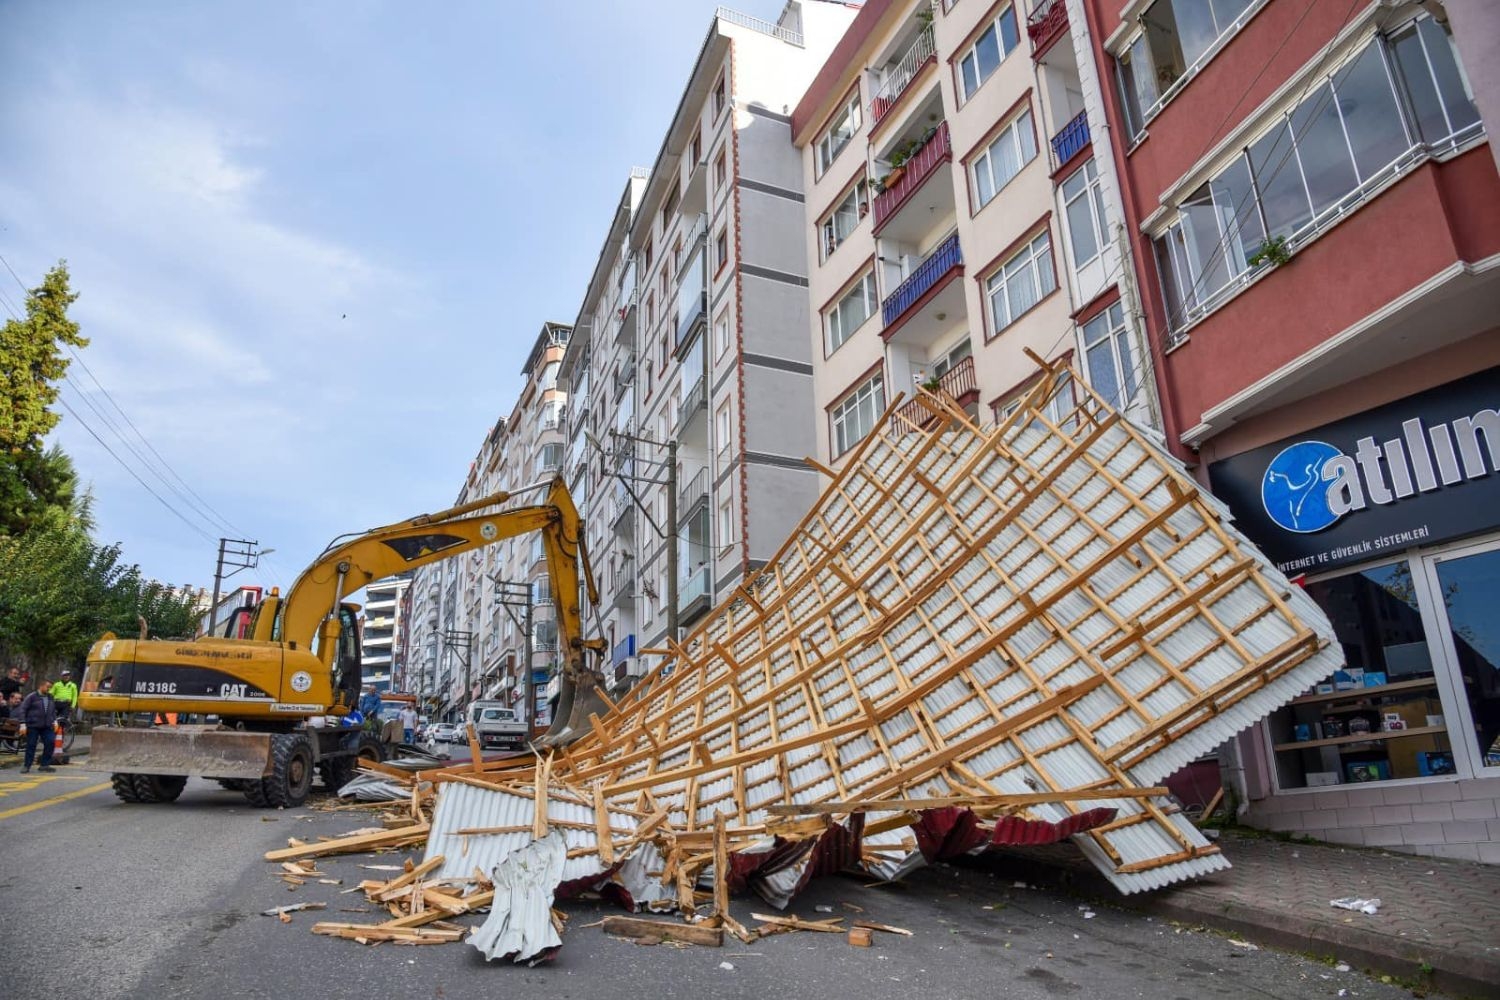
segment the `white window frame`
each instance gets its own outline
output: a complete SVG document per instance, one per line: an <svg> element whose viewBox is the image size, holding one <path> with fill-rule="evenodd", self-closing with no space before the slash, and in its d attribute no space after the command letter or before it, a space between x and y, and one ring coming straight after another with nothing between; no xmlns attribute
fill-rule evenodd
<svg viewBox="0 0 1500 1000"><path fill-rule="evenodd" d="M815 175L820 178L835 161L843 150L849 147L854 137L862 127L862 107L857 87L848 100L820 135L815 145Z"/></svg>
<svg viewBox="0 0 1500 1000"><path fill-rule="evenodd" d="M976 35L973 43L967 47L956 63L957 75L957 90L962 104L970 100L1005 62L1011 52L1019 48L1023 21L1013 2L997 12L989 22L985 30ZM977 50L982 40L993 31L996 49L1000 51L1000 56L993 69L983 77L979 75ZM1012 31L1015 37L1009 49L1004 49L1004 34L1001 28L1002 20L1009 14ZM971 61L974 68L974 82L971 89L965 68Z"/></svg>
<svg viewBox="0 0 1500 1000"><path fill-rule="evenodd" d="M1056 269L1052 261L1050 237L1050 230L1044 227L1023 247L997 267L984 281L986 309L989 314L991 336L995 336L1032 310L1057 288ZM1011 266L1024 258L1029 265L1024 273L1030 276L1036 297L1032 304L1020 313L1009 315L1001 322L1002 317L996 314L995 301L998 290L1009 314L1009 288L1012 280L1019 280L1022 272L1016 272L1014 278L1007 274ZM1044 285L1040 278L1043 261L1051 283Z"/></svg>
<svg viewBox="0 0 1500 1000"><path fill-rule="evenodd" d="M1063 200L1064 225L1068 231L1070 255L1072 259L1072 268L1076 272L1097 259L1103 254L1108 243L1108 218L1103 196L1102 184L1095 159L1091 157L1088 161L1062 181L1058 188ZM1093 254L1085 258L1079 258L1076 239L1070 208L1080 200L1084 201L1096 241L1096 247ZM1083 180L1082 188L1070 197L1067 191L1068 186L1081 176Z"/></svg>
<svg viewBox="0 0 1500 1000"><path fill-rule="evenodd" d="M830 452L835 459L853 449L869 434L886 405L884 373L878 370L829 409L830 431ZM868 416L868 424L860 428L857 422L863 416Z"/></svg>
<svg viewBox="0 0 1500 1000"><path fill-rule="evenodd" d="M870 318L878 313L881 307L875 286L874 271L872 267L863 273L838 299L823 315L825 356L831 356L857 332ZM849 329L844 329L845 324L843 306L857 297L862 298L869 308L865 315Z"/></svg>
<svg viewBox="0 0 1500 1000"><path fill-rule="evenodd" d="M1140 389L1141 376L1140 363L1132 346L1122 303L1117 301L1080 326L1080 334L1083 344L1082 370L1088 372L1089 384L1103 397L1103 388L1095 377L1094 359L1096 355L1093 349L1102 345L1107 347L1106 355L1113 370L1114 381L1121 398L1104 399L1114 409L1124 411L1131 405Z"/></svg>
<svg viewBox="0 0 1500 1000"><path fill-rule="evenodd" d="M854 232L869 214L871 202L868 178L862 175L847 189L837 205L828 212L819 223L819 243L820 261L826 261ZM840 218L847 219L852 214L853 222L840 234Z"/></svg>
<svg viewBox="0 0 1500 1000"><path fill-rule="evenodd" d="M727 310L717 317L715 321L714 345L715 360L721 359L727 351L731 341L730 330L731 326L729 314Z"/></svg>
<svg viewBox="0 0 1500 1000"><path fill-rule="evenodd" d="M716 411L715 425L717 438L717 452L722 456L728 451L733 431L730 401L726 400Z"/></svg>
<svg viewBox="0 0 1500 1000"><path fill-rule="evenodd" d="M1029 105L1007 123L970 165L970 180L976 205L981 208L993 201L1005 187L1037 157L1038 147L1031 110ZM996 150L1007 141L1019 160L1019 164L1014 173L1002 179L996 172ZM991 186L989 197L985 199L981 192L981 177L987 177Z"/></svg>

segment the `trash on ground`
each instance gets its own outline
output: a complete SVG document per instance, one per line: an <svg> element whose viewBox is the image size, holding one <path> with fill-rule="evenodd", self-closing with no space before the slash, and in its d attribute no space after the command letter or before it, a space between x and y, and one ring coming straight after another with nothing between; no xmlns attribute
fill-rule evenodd
<svg viewBox="0 0 1500 1000"><path fill-rule="evenodd" d="M1376 915L1382 902L1380 898L1365 898L1348 897L1340 899L1330 900L1330 906L1360 912L1371 915Z"/></svg>

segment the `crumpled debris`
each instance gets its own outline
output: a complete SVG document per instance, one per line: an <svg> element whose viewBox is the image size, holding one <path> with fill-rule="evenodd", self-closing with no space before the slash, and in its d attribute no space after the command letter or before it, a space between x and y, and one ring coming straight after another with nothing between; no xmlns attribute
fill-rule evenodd
<svg viewBox="0 0 1500 1000"><path fill-rule="evenodd" d="M563 943L553 924L551 906L563 873L567 850L562 834L555 830L546 837L508 855L493 871L494 897L488 919L468 937L467 942L482 952L488 960L503 957L533 966L554 956Z"/></svg>
<svg viewBox="0 0 1500 1000"><path fill-rule="evenodd" d="M339 797L372 802L410 800L412 793L410 787L392 778L369 774L359 774L338 790Z"/></svg>
<svg viewBox="0 0 1500 1000"><path fill-rule="evenodd" d="M1331 906L1360 912L1370 915L1375 915L1382 902L1380 898L1366 898L1348 897L1329 901Z"/></svg>

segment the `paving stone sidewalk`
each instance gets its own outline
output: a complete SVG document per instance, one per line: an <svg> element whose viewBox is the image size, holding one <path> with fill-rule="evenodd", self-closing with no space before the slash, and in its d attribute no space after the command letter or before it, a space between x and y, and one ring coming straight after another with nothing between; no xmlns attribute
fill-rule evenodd
<svg viewBox="0 0 1500 1000"><path fill-rule="evenodd" d="M1008 872L1032 871L1038 881L1063 885L1132 908L1239 934L1255 942L1338 960L1407 980L1421 980L1455 997L1500 997L1500 866L1424 857L1305 841L1288 841L1249 832L1224 831L1218 842L1234 867L1198 881L1154 892L1122 898L1072 846L1010 854L1003 861ZM1379 898L1382 903L1374 916L1334 907L1329 901L1346 897Z"/></svg>

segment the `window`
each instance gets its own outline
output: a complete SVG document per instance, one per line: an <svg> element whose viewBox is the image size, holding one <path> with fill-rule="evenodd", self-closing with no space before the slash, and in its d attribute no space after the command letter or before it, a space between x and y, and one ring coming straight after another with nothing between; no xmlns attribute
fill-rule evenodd
<svg viewBox="0 0 1500 1000"><path fill-rule="evenodd" d="M549 443L542 446L540 461L540 468L544 471L554 472L561 468L563 452L563 446L559 443Z"/></svg>
<svg viewBox="0 0 1500 1000"><path fill-rule="evenodd" d="M1101 185L1094 160L1090 159L1085 165L1068 177L1061 186L1073 259L1073 268L1078 269L1096 258L1108 241L1107 225Z"/></svg>
<svg viewBox="0 0 1500 1000"><path fill-rule="evenodd" d="M646 302L646 324L648 329L654 326L656 318L655 309L655 293L649 293Z"/></svg>
<svg viewBox="0 0 1500 1000"><path fill-rule="evenodd" d="M723 356L730 346L730 318L727 311L719 316L715 323L714 344L715 358L717 359Z"/></svg>
<svg viewBox="0 0 1500 1000"><path fill-rule="evenodd" d="M959 62L960 87L963 101L967 101L993 73L1004 59L1015 47L1018 41L1018 32L1014 6L1007 6L980 34Z"/></svg>
<svg viewBox="0 0 1500 1000"><path fill-rule="evenodd" d="M713 114L716 119L723 111L727 104L727 89L726 74L721 73L717 81L713 94Z"/></svg>
<svg viewBox="0 0 1500 1000"><path fill-rule="evenodd" d="M715 162L714 171L714 187L716 192L721 190L726 186L727 180L727 150L721 149Z"/></svg>
<svg viewBox="0 0 1500 1000"><path fill-rule="evenodd" d="M820 225L822 259L826 260L851 233L868 213L870 204L868 179L861 177Z"/></svg>
<svg viewBox="0 0 1500 1000"><path fill-rule="evenodd" d="M718 530L717 545L720 550L727 548L734 543L735 538L733 508L731 501L726 500L718 507Z"/></svg>
<svg viewBox="0 0 1500 1000"><path fill-rule="evenodd" d="M653 261L653 244L649 239L644 247L643 258L642 274L648 277ZM643 277L643 281L649 279Z"/></svg>
<svg viewBox="0 0 1500 1000"><path fill-rule="evenodd" d="M1177 216L1154 242L1171 328L1179 329L1207 312L1265 262L1265 247L1310 238L1323 222L1343 216L1414 149L1461 140L1479 126L1446 30L1424 16L1386 39L1375 38L1335 72L1307 89L1306 96L1179 205ZM1420 91L1438 102L1425 119ZM1433 82L1436 78L1454 81L1445 98Z"/></svg>
<svg viewBox="0 0 1500 1000"><path fill-rule="evenodd" d="M886 406L882 373L876 373L831 409L833 457L838 457L852 448L872 430L877 419Z"/></svg>
<svg viewBox="0 0 1500 1000"><path fill-rule="evenodd" d="M816 144L816 173L820 178L860 128L862 123L858 89L856 89L846 104L837 114Z"/></svg>
<svg viewBox="0 0 1500 1000"><path fill-rule="evenodd" d="M696 168L702 160L702 132L700 127L699 132L695 134L690 147L690 157L689 170L697 169Z"/></svg>
<svg viewBox="0 0 1500 1000"><path fill-rule="evenodd" d="M665 199L661 213L661 221L663 233L669 228L673 214L678 204L680 197L680 182L674 182Z"/></svg>
<svg viewBox="0 0 1500 1000"><path fill-rule="evenodd" d="M1131 403L1138 389L1135 366L1122 306L1117 302L1083 325L1082 329L1086 367L1091 386L1112 408L1123 409Z"/></svg>
<svg viewBox="0 0 1500 1000"><path fill-rule="evenodd" d="M1239 26L1241 17L1256 0L1157 0L1139 17L1143 29L1117 61L1118 79L1130 129L1135 135L1158 109L1175 83L1194 69L1214 51L1221 41Z"/></svg>
<svg viewBox="0 0 1500 1000"><path fill-rule="evenodd" d="M728 263L729 255L727 236L727 227L720 229L715 239L715 265L716 273Z"/></svg>
<svg viewBox="0 0 1500 1000"><path fill-rule="evenodd" d="M1044 230L986 280L985 284L994 332L999 332L1029 310L1057 287L1051 255L1050 234Z"/></svg>
<svg viewBox="0 0 1500 1000"><path fill-rule="evenodd" d="M825 353L831 356L878 308L873 269L863 275L824 316L825 338Z"/></svg>
<svg viewBox="0 0 1500 1000"><path fill-rule="evenodd" d="M989 203L1000 189L1037 155L1037 148L1030 109L1013 119L974 161L971 167L976 201L981 207Z"/></svg>
<svg viewBox="0 0 1500 1000"><path fill-rule="evenodd" d="M730 447L732 428L730 403L726 400L717 410L715 423L717 446L718 451L722 454Z"/></svg>

